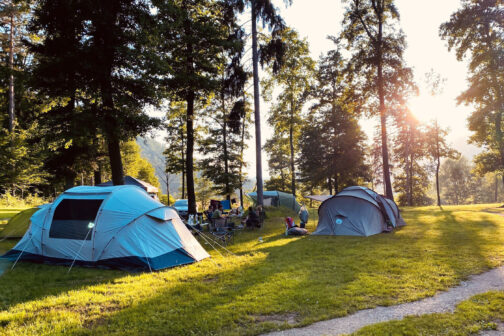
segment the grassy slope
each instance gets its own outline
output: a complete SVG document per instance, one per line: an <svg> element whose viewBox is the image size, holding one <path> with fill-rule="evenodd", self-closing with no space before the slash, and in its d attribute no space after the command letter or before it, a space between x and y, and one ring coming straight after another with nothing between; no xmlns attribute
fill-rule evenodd
<svg viewBox="0 0 504 336"><path fill-rule="evenodd" d="M0 333L8 335L28 334L127 335L236 335L257 334L269 330L307 324L332 317L342 316L360 309L415 300L455 285L467 276L502 264L504 260L504 217L481 211L490 206L467 206L463 207L446 207L442 212L433 207L406 209L403 214L408 226L391 234L383 234L370 237L326 237L314 236L295 238L284 236L282 220L271 213L264 230L239 233L232 248L237 256L220 256L212 251L213 259L187 266L150 274L132 274L94 269L74 268L69 275L66 267L50 266L21 263L0 278ZM0 243L0 250L9 248L8 243ZM309 229L314 230L315 221L311 219ZM277 321L291 319L291 325ZM257 242L260 234L265 243Z"/></svg>

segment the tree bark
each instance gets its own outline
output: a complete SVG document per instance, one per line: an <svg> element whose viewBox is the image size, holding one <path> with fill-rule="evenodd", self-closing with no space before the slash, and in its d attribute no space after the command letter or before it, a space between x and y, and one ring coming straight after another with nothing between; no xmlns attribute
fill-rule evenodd
<svg viewBox="0 0 504 336"><path fill-rule="evenodd" d="M246 113L243 117L242 124L241 136L240 151L240 161L241 159L239 171L240 187L239 191L240 195L240 204L243 208L243 182L244 184L243 177L243 165L244 159L243 161L244 151L245 130L246 124L245 126L246 120ZM245 102L245 94L244 96L244 104Z"/></svg>
<svg viewBox="0 0 504 336"><path fill-rule="evenodd" d="M112 176L113 185L124 185L124 175L120 147L120 139L118 135L119 131L117 126L115 109L112 97L112 87L109 79L103 79L101 87L102 92L101 93L103 104L105 119L105 127L107 139L107 144ZM111 70L107 73L111 74Z"/></svg>
<svg viewBox="0 0 504 336"><path fill-rule="evenodd" d="M168 206L172 205L170 203L170 191L169 187L170 189L169 182L169 175L170 174L166 173L166 180L167 196L167 204Z"/></svg>
<svg viewBox="0 0 504 336"><path fill-rule="evenodd" d="M186 162L185 159L185 152L187 149L188 148L184 145L186 140L185 138L184 140L184 133L182 127L181 130L181 149L182 169L182 199L185 199L185 192L186 170L185 166ZM187 120L186 123L187 125Z"/></svg>
<svg viewBox="0 0 504 336"><path fill-rule="evenodd" d="M495 177L494 188L494 203L496 203L498 198L498 177L496 173Z"/></svg>
<svg viewBox="0 0 504 336"><path fill-rule="evenodd" d="M441 205L440 190L439 179L440 161L439 155L437 159L436 172L436 183L437 199L437 203L440 208Z"/></svg>
<svg viewBox="0 0 504 336"><path fill-rule="evenodd" d="M8 109L9 119L9 132L12 132L14 129L15 118L14 93L14 13L12 8L12 12L10 18L10 26L9 57L9 72L10 70L9 79L9 105Z"/></svg>
<svg viewBox="0 0 504 336"><path fill-rule="evenodd" d="M296 190L295 171L294 148L293 139L293 123L292 120L289 129L289 134L290 154L290 160L291 180L291 191L295 198L296 194ZM293 112L291 110L291 120L292 118L292 114Z"/></svg>
<svg viewBox="0 0 504 336"><path fill-rule="evenodd" d="M124 185L124 177L122 161L120 149L120 141L115 132L111 130L108 133L108 138L107 143L108 149L111 168L113 185Z"/></svg>
<svg viewBox="0 0 504 336"><path fill-rule="evenodd" d="M65 176L65 190L67 190L75 186L75 179L77 175L74 172L70 171Z"/></svg>
<svg viewBox="0 0 504 336"><path fill-rule="evenodd" d="M440 160L440 154L441 156L439 145L439 130L437 120L435 121L436 133L436 160L437 158L436 167L436 182L437 202L438 206L441 207L440 189L439 180Z"/></svg>
<svg viewBox="0 0 504 336"><path fill-rule="evenodd" d="M253 71L254 99L255 136L256 152L256 174L257 196L257 204L261 206L263 205L263 189L262 166L262 152L261 135L260 112L259 80L258 67L258 57L257 34L257 29L256 4L256 0L251 0L252 26L252 49Z"/></svg>
<svg viewBox="0 0 504 336"><path fill-rule="evenodd" d="M386 123L387 119L385 102L383 76L383 58L382 51L383 25L382 20L383 10L378 15L378 29L377 46L378 78L379 109L380 114L381 130L382 152L385 193L386 197L393 200L393 194L390 176L389 157L387 139L387 127Z"/></svg>
<svg viewBox="0 0 504 336"><path fill-rule="evenodd" d="M195 95L192 91L188 93L187 100L187 139L186 162L186 169L188 208L188 214L196 214L196 202L194 184L194 163L193 159L194 143L194 129L193 125L194 113L194 105Z"/></svg>
<svg viewBox="0 0 504 336"><path fill-rule="evenodd" d="M93 174L94 184L96 186L102 183L102 180L101 167L98 167L94 172Z"/></svg>
<svg viewBox="0 0 504 336"><path fill-rule="evenodd" d="M224 92L221 92L221 97L222 109L224 118L223 123L223 141L224 163L224 167L225 189L226 199L230 201L231 199L231 194L229 178L229 163L227 143L227 115L226 111L225 104Z"/></svg>

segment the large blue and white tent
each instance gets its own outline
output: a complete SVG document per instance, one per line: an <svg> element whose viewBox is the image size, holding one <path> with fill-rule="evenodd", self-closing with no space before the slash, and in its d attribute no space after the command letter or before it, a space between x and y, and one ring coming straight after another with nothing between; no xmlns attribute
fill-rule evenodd
<svg viewBox="0 0 504 336"><path fill-rule="evenodd" d="M126 186L99 187L81 186L72 188L64 192L52 203L44 206L32 215L30 227L18 244L4 256L12 260L23 260L70 265L74 262L79 265L108 267L132 270L156 270L194 262L210 257L186 227L175 210L151 198L148 193L137 186Z"/></svg>

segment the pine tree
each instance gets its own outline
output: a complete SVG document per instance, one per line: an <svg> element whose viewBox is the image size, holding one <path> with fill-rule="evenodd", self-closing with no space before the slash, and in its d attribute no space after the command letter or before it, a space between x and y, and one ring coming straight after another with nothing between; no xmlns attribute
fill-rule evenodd
<svg viewBox="0 0 504 336"><path fill-rule="evenodd" d="M403 32L397 27L399 20L399 14L393 0L344 0L348 5L345 11L343 30L340 37L347 43L347 48L353 51L351 63L355 84L360 92L362 103L362 108L372 115L379 115L381 128L381 140L383 171L383 178L386 197L393 200L393 194L390 175L387 124L387 118L392 112L392 104L400 104L405 92L412 88L412 71L404 65L403 54L406 44Z"/></svg>
<svg viewBox="0 0 504 336"><path fill-rule="evenodd" d="M291 186L290 191L293 195L296 195L296 162L298 143L302 121L302 109L308 97L312 84L315 68L315 62L311 59L307 39L300 39L296 31L290 28L286 28L281 32L280 36L285 47L284 54L285 60L275 73L271 68L269 72L269 77L264 80L264 85L265 89L263 95L266 101L273 101L272 90L276 89L281 91L275 98L270 111L270 115L268 119L269 124L273 126L276 140L280 134L287 134L289 145L289 165Z"/></svg>
<svg viewBox="0 0 504 336"><path fill-rule="evenodd" d="M54 142L66 143L68 151L69 182L73 173L76 155L89 153L88 149L96 145L96 138L100 133L106 141L114 184L123 184L123 170L120 149L120 141L130 139L156 125L156 121L145 114L142 109L148 104L155 104L157 100L151 72L145 70L152 55L146 47L145 38L152 25L150 9L145 1L130 2L125 0L101 1L50 1L44 0L39 3L30 30L45 37L38 43L32 43L31 50L39 60L35 71L36 85L41 91L58 101L46 115L47 125L58 125L59 121L63 122L63 132L55 133Z"/></svg>
<svg viewBox="0 0 504 336"><path fill-rule="evenodd" d="M236 18L233 7L226 1L209 1L183 0L165 1L157 0L152 3L158 9L155 18L158 23L159 34L155 43L159 52L160 63L157 69L167 71L159 74L163 77L162 84L166 89L172 101L184 101L186 105L186 155L185 159L189 213L196 213L196 203L194 185L194 122L197 118L194 104L199 100L206 100L210 93L214 92L219 88L220 82L218 77L219 73L229 56L241 52L243 46L242 35L236 25Z"/></svg>
<svg viewBox="0 0 504 336"><path fill-rule="evenodd" d="M313 92L315 103L312 107L302 135L300 164L302 180L306 181L313 180L321 187L325 186L331 194L336 193L348 185L362 184L365 180L369 180L368 168L365 162L365 137L359 126L355 107L353 91L346 81L346 72L344 59L339 51L333 50L320 59L316 78L316 82Z"/></svg>
<svg viewBox="0 0 504 336"><path fill-rule="evenodd" d="M187 126L186 117L186 108L184 103L171 103L168 108L167 115L167 121L165 125L167 133L165 140L167 144L167 148L164 152L166 163L166 172L169 174L181 174L181 198L185 200L186 192L185 194L186 168L185 162L186 142L186 124Z"/></svg>
<svg viewBox="0 0 504 336"><path fill-rule="evenodd" d="M278 36L285 27L284 21L278 13L272 1L270 0L231 0L234 9L238 12L243 13L247 4L250 8L251 12L252 61L253 65L254 106L255 141L256 159L257 204L263 205L263 186L262 163L262 152L260 112L259 65L259 61L263 65L272 61L274 71L276 71L283 61L283 52L284 46L281 40ZM269 28L271 38L268 44L260 44L258 36L257 23L259 20ZM286 5L293 2L290 0L285 0Z"/></svg>
<svg viewBox="0 0 504 336"><path fill-rule="evenodd" d="M412 206L415 205L425 205L431 203L426 193L429 186L428 173L424 164L427 155L426 138L420 123L406 107L402 112L396 115L396 126L398 133L395 140L394 156L397 163L397 168L401 171L395 176L394 187L399 193L398 201L402 205Z"/></svg>

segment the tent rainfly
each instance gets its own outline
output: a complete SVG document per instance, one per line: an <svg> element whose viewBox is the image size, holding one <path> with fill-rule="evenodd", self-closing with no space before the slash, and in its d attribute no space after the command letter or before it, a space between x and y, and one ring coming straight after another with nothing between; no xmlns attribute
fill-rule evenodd
<svg viewBox="0 0 504 336"><path fill-rule="evenodd" d="M126 175L128 176L124 176L124 184L127 185L132 185L137 186L141 188L147 192L151 197L157 200L158 198L157 193L158 195L159 190L158 188L145 181ZM113 182L111 181L107 182L97 185L101 187L114 186Z"/></svg>
<svg viewBox="0 0 504 336"><path fill-rule="evenodd" d="M15 247L2 257L12 260L23 260L56 264L70 265L74 262L78 265L116 268L133 271L156 270L199 261L209 256L183 223L175 210L151 198L145 191L137 186L126 186L100 187L80 186L69 189L62 194L51 204L47 204L32 215L29 229Z"/></svg>
<svg viewBox="0 0 504 336"><path fill-rule="evenodd" d="M293 194L286 193L279 191L263 191L264 206L273 206L277 207L282 206L292 209L298 213L301 207L294 196ZM257 201L257 192L252 192L247 195L251 197L255 204Z"/></svg>
<svg viewBox="0 0 504 336"><path fill-rule="evenodd" d="M380 195L368 188L356 186L352 186L347 188L323 202L318 209L319 217L318 227L312 235L339 235L362 236L368 236L380 233L392 226L394 228L405 225L398 208L395 202Z"/></svg>

